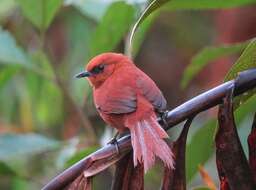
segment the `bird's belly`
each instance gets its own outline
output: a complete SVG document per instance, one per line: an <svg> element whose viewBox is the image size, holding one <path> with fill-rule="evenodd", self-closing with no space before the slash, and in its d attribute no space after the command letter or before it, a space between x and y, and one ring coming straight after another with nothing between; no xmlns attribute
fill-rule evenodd
<svg viewBox="0 0 256 190"><path fill-rule="evenodd" d="M121 133L127 130L127 129L124 124L125 122L124 118L125 114L108 114L100 113L100 114L104 121L112 127L115 128Z"/></svg>

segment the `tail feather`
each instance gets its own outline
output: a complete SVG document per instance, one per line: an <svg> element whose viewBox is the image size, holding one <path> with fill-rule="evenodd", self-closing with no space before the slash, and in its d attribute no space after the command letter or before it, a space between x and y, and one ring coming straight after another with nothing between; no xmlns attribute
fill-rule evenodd
<svg viewBox="0 0 256 190"><path fill-rule="evenodd" d="M140 144L142 143L138 140L140 139L136 137L136 133L138 137L139 135L140 137L139 132L139 125L137 124L134 128L134 130L131 130L131 138L134 155L136 154L136 158L135 156L133 157L134 161L134 165L137 166L137 162L140 162L141 164L142 160L142 146L144 146Z"/></svg>
<svg viewBox="0 0 256 190"><path fill-rule="evenodd" d="M155 117L151 117L144 120L142 120L131 126L128 126L130 130L131 134L131 138L134 154L134 165L136 166L138 162L143 163L144 163L144 169L145 173L150 167L152 167L155 161L155 156L157 156L164 162L167 167L172 168L174 167L173 159L173 155L171 150L167 144L163 139L168 137L168 135L157 122Z"/></svg>

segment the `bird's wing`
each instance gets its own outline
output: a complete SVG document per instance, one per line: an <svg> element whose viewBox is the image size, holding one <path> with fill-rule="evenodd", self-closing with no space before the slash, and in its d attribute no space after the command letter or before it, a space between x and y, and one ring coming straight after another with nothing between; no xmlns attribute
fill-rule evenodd
<svg viewBox="0 0 256 190"><path fill-rule="evenodd" d="M136 83L137 87L145 98L153 105L155 109L160 110L162 110L166 109L166 100L163 95L162 93L151 78L149 78L146 74L141 71L138 72L140 72L136 80Z"/></svg>
<svg viewBox="0 0 256 190"><path fill-rule="evenodd" d="M121 77L115 78L115 80L111 80L111 82L107 82L107 84L104 84L104 89L99 90L95 92L95 99L94 99L97 109L101 112L108 114L121 114L130 113L136 111L137 107L137 97L138 91L142 95L153 105L155 109L160 110L164 110L166 107L166 101L164 97L161 92L153 81L144 73L140 70L136 68L136 70L132 69L132 70L127 69Z"/></svg>
<svg viewBox="0 0 256 190"><path fill-rule="evenodd" d="M132 87L128 86L124 86L120 87L116 86L113 86L113 88L108 88L108 93L107 91L101 92L103 93L99 92L100 93L95 100L95 103L98 110L106 114L121 114L130 113L135 111L137 107L137 96L135 91Z"/></svg>

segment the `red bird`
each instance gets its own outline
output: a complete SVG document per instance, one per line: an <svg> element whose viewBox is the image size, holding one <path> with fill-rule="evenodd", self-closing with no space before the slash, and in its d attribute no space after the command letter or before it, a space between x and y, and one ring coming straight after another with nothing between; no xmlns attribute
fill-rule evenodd
<svg viewBox="0 0 256 190"><path fill-rule="evenodd" d="M87 77L90 83L93 87L94 102L97 109L104 121L116 129L121 133L129 129L131 136L131 141L134 153L133 158L135 167L138 162L143 163L145 172L154 164L155 156L158 156L165 164L168 168L173 168L173 155L171 150L163 139L168 138L168 134L164 131L157 121L157 117L155 111L163 111L166 107L166 101L161 92L153 81L143 72L138 68L133 63L129 58L121 54L113 53L104 53L93 58L87 65L86 70L75 76L78 78Z"/></svg>

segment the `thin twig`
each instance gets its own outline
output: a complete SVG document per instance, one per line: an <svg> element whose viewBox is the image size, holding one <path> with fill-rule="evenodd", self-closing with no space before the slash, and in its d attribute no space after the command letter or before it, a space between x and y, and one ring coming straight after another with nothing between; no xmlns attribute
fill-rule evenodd
<svg viewBox="0 0 256 190"><path fill-rule="evenodd" d="M165 128L167 130L172 127L188 118L219 104L226 95L228 91L230 86L235 85L234 95L237 96L256 87L256 69L253 69L240 73L236 80L229 81L210 90L197 96L172 110L168 112L166 119L169 125L169 126ZM94 163L107 157L113 157L121 156L116 154L116 149L115 145L106 145L97 151L76 163L76 164L67 169L49 182L46 186L43 187L43 190L55 190L62 189L70 183L84 171L92 167ZM128 135L118 140L119 149L121 155L132 149L131 148L130 135ZM159 122L162 122L159 117Z"/></svg>

